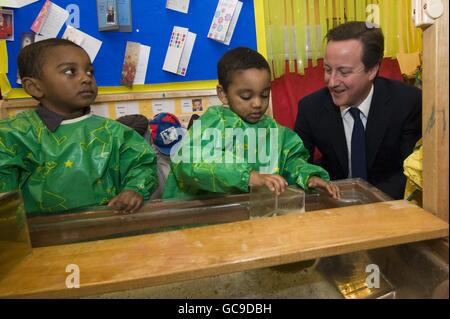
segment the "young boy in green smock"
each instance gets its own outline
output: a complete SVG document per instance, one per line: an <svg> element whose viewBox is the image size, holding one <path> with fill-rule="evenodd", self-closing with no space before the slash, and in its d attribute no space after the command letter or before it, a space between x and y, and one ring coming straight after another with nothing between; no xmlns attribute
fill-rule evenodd
<svg viewBox="0 0 450 319"><path fill-rule="evenodd" d="M218 76L219 84L217 88L218 97L224 105L210 107L193 125L186 136L177 148L172 151L172 171L169 175L164 191L163 198L194 198L202 195L216 193L235 193L248 192L250 186L264 186L280 195L288 185L297 185L304 189L319 187L325 189L334 197L339 197L339 190L337 186L329 182L329 175L325 170L306 161L310 155L295 132L278 124L275 120L265 114L268 107L271 84L269 64L259 53L247 48L237 48L227 52L218 63Z"/></svg>
<svg viewBox="0 0 450 319"><path fill-rule="evenodd" d="M49 39L26 46L18 55L18 67L23 87L28 94L39 101L37 109L25 111L12 118L0 122L0 193L20 189L24 198L26 212L30 214L59 212L75 208L98 205L108 205L113 209L128 212L136 211L158 185L156 174L156 158L154 153L142 137L133 130L115 121L91 114L90 107L97 95L97 87L92 64L88 55L83 48L67 40L59 39Z"/></svg>

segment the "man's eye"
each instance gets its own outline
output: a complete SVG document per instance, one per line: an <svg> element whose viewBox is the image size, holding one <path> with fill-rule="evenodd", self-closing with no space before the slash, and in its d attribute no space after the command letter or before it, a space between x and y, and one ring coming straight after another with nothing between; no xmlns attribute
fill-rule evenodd
<svg viewBox="0 0 450 319"><path fill-rule="evenodd" d="M64 74L69 75L73 75L75 74L75 70L73 69L66 69L68 70L64 70Z"/></svg>
<svg viewBox="0 0 450 319"><path fill-rule="evenodd" d="M241 96L241 99L246 100L252 99L251 98L251 96L243 95L245 96Z"/></svg>
<svg viewBox="0 0 450 319"><path fill-rule="evenodd" d="M92 76L94 74L94 70L88 70L86 73L90 76Z"/></svg>

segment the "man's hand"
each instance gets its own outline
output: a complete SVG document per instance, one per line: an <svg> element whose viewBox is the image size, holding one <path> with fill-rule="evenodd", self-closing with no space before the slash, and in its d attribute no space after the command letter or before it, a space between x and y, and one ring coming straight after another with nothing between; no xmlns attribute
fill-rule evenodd
<svg viewBox="0 0 450 319"><path fill-rule="evenodd" d="M325 190L335 199L339 199L340 197L340 192L339 187L334 184L330 182L328 182L328 183L319 177L317 176L313 176L309 178L308 183L308 187L313 188L321 188Z"/></svg>
<svg viewBox="0 0 450 319"><path fill-rule="evenodd" d="M255 171L250 172L249 186L265 186L271 191L279 195L284 192L288 184L282 176L274 174L261 174Z"/></svg>
<svg viewBox="0 0 450 319"><path fill-rule="evenodd" d="M108 206L115 210L122 211L128 213L132 213L136 211L140 208L143 201L143 196L136 192L129 190L124 190L116 196L109 201Z"/></svg>

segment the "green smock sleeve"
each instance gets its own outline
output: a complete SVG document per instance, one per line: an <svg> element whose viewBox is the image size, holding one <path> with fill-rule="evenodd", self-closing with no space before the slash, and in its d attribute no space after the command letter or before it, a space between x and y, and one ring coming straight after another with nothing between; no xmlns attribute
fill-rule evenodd
<svg viewBox="0 0 450 319"><path fill-rule="evenodd" d="M156 156L154 152L145 140L135 132L132 130L126 130L124 133L124 142L120 149L120 161L119 161L121 181L121 190L132 190L142 195L145 199L149 199L150 195L155 191L158 186L158 180L156 170Z"/></svg>
<svg viewBox="0 0 450 319"><path fill-rule="evenodd" d="M308 191L308 181L311 176L317 176L326 181L330 180L329 174L321 167L308 163L309 153L299 136L294 132L286 127L282 136L283 140L282 143L283 147L282 156L282 162L283 166L282 175L290 185L295 184Z"/></svg>
<svg viewBox="0 0 450 319"><path fill-rule="evenodd" d="M20 141L16 140L12 131L21 129L13 127L11 120L6 120L0 122L0 192L6 192L18 189L20 185L20 174L26 174L24 162L23 163L24 155L24 151L22 147L22 143Z"/></svg>

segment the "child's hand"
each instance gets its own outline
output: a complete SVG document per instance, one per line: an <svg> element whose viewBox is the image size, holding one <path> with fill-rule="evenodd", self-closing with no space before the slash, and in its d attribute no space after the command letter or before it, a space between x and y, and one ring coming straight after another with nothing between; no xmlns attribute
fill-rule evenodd
<svg viewBox="0 0 450 319"><path fill-rule="evenodd" d="M132 213L139 209L141 205L143 200L143 196L136 192L129 190L124 190L116 196L109 201L108 206L115 210L122 211L128 213Z"/></svg>
<svg viewBox="0 0 450 319"><path fill-rule="evenodd" d="M340 197L340 192L338 186L330 182L325 182L324 180L317 176L313 176L309 178L308 183L308 187L315 188L317 187L320 188L327 190L330 195L335 199L339 199Z"/></svg>
<svg viewBox="0 0 450 319"><path fill-rule="evenodd" d="M260 174L255 171L250 172L249 186L265 186L271 191L279 195L284 192L288 184L282 176L274 174Z"/></svg>

